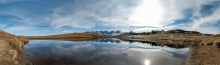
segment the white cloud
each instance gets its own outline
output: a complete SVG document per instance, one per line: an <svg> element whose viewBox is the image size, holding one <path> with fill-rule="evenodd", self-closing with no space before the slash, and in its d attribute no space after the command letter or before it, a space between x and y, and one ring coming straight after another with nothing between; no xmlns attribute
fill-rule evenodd
<svg viewBox="0 0 220 65"><path fill-rule="evenodd" d="M86 45L79 45L66 48L59 46L57 46L51 50L55 51L57 51L53 53L57 54L62 55L69 55L67 56L72 55L72 54L73 53L77 55L81 55L84 56L86 55L82 53L85 52L94 51L95 49L95 47L89 44L84 44ZM72 53L65 53L62 51L65 51L72 52ZM84 51L80 51L79 53L79 50L81 50L84 49ZM79 57L79 56L75 56L78 57ZM80 57L81 57L82 56L80 56Z"/></svg>
<svg viewBox="0 0 220 65"><path fill-rule="evenodd" d="M33 30L34 28L27 27L19 26L13 26L15 27L11 27L4 29L7 31L22 31L29 30Z"/></svg>
<svg viewBox="0 0 220 65"><path fill-rule="evenodd" d="M12 34L20 35L33 36L34 35L35 36L48 35L61 34L61 33L59 32L63 30L51 30L53 29L48 30L48 28L33 27L27 26L14 26L8 27L8 26L1 29L2 30L3 30Z"/></svg>
<svg viewBox="0 0 220 65"><path fill-rule="evenodd" d="M120 26L126 26L128 23L126 21L130 15L130 14L133 10L135 5L138 1L122 0L106 0L100 1L98 0L96 1L97 0L89 2L80 1L76 1L72 3L67 4L56 8L53 10L54 12L50 19L53 27L59 28L61 27L68 26L76 28L84 28L89 29L95 26L102 26L100 25L109 26L113 26L111 27Z"/></svg>
<svg viewBox="0 0 220 65"><path fill-rule="evenodd" d="M1 30L7 31L5 32L9 32L13 34L23 35L29 35L30 33L30 32L34 33L32 32L37 30L37 29L32 27L18 26L14 26L10 27L7 27ZM29 34L28 34L28 33L29 33Z"/></svg>
<svg viewBox="0 0 220 65"><path fill-rule="evenodd" d="M159 20L154 22L145 22L147 25L148 23L153 26L157 25L161 26L156 28L151 28L147 27L143 28L133 29L133 31L141 32L146 31L156 30L160 30L165 29L163 30L178 29L193 30L198 31L204 33L210 33L215 34L220 32L220 30L218 29L220 25L216 24L219 22L220 18L219 14L218 16L220 9L220 7L214 10L212 14L210 16L206 16L202 15L204 13L200 13L201 8L205 5L209 5L216 1L217 0L157 0L160 4L160 5L163 9L162 8L163 12L164 12L160 21ZM180 19L189 18L184 12L184 11L192 9L193 9L193 12L190 12L194 15L189 19L193 21L183 21L189 23L177 24L167 26L166 25L173 23L175 22L173 21ZM157 13L156 10L155 13ZM213 26L216 25L218 26ZM147 18L146 20L148 20Z"/></svg>
<svg viewBox="0 0 220 65"><path fill-rule="evenodd" d="M16 9L15 7L16 10L1 11L0 10L0 15L7 15L15 17L16 18L10 18L9 20L13 21L22 25L31 26L35 26L39 25L43 23L48 23L46 22L45 22L44 18L42 18L38 16L32 15L21 9Z"/></svg>
<svg viewBox="0 0 220 65"><path fill-rule="evenodd" d="M140 3L139 8L138 6L134 13L130 18L129 16L129 20L132 22L129 22L129 25L132 26L152 26L156 27L161 26L160 23L162 20L161 21L162 17L162 16L164 13L162 7L161 7L159 2L156 0L147 0L143 1L143 3Z"/></svg>
<svg viewBox="0 0 220 65"><path fill-rule="evenodd" d="M15 7L10 10L6 11L1 11L0 9L0 15L5 14L13 16L18 17L18 19L10 19L17 22L22 24L20 26L26 27L30 27L30 28L42 25L43 24L51 25L51 28L55 28L56 30L65 29L61 27L67 27L83 29L90 29L96 26L103 27L101 26L110 27L113 29L125 31L129 31L131 30L141 32L141 31L162 30L162 29L166 30L180 28L178 29L194 30L199 31L205 33L219 33L220 31L216 28L220 26L212 26L216 24L217 24L220 19L219 13L220 9L220 8L218 8L212 12L214 13L209 16L203 17L200 12L202 6L205 5L210 4L216 0L140 0L136 1L130 0L93 0L85 1L75 0L77 1L65 3L64 5L57 5L60 7L56 7L52 10L48 11L53 11L52 14L46 15L33 15L29 13L21 8L17 8ZM176 19L177 20L187 18L189 18L184 12L191 9L193 9L191 20L193 20L188 23L170 25L168 24L174 23ZM4 4L22 1L35 1L33 0L0 0L0 3ZM148 28L150 27L138 28L130 29L130 26L148 26L157 27L155 28ZM14 28L8 27L7 30L11 29L14 30ZM65 32L70 32L74 30L67 31L69 30L63 31ZM26 30L28 29L25 29L21 28L21 29Z"/></svg>
<svg viewBox="0 0 220 65"><path fill-rule="evenodd" d="M218 23L220 22L219 19L220 21L220 15L217 14L220 14L219 10L220 12L220 7L218 7L215 9L211 10L212 14L205 16L201 14L205 14L203 13L201 13L201 6L197 6L194 13L195 13L192 18L191 17L193 23L192 28L192 29L205 33L210 33L215 34L220 33L219 25L220 26ZM210 0L212 1L208 1L210 2L214 2L217 0Z"/></svg>
<svg viewBox="0 0 220 65"><path fill-rule="evenodd" d="M193 20L193 29L197 29L201 31L204 30L214 33L219 33L220 32L219 29L215 29L220 27L219 26L218 23L220 20L220 15L217 14L220 14L219 10L220 12L220 7L215 10L213 12L210 16L202 17L204 16L198 16L198 18L194 19ZM217 24L218 26L212 26L216 24ZM201 15L201 13L196 14L199 15Z"/></svg>
<svg viewBox="0 0 220 65"><path fill-rule="evenodd" d="M83 14L87 12L78 12L74 14L69 14L62 16L64 15L59 15L59 13L55 12L54 16L52 17L53 19L51 21L51 25L56 28L60 28L64 26L68 26L76 28L84 28L88 29L92 27L94 27L95 23L93 21L85 19L88 14Z"/></svg>
<svg viewBox="0 0 220 65"><path fill-rule="evenodd" d="M213 1L207 0L167 0L169 1L165 0L157 0L161 3L161 7L162 6L165 13L164 13L162 17L162 21L159 23L162 25L171 24L169 23L174 23L173 21L180 19L182 19L186 18L186 16L184 12L184 11L195 8L200 7L203 5L209 4L209 3Z"/></svg>

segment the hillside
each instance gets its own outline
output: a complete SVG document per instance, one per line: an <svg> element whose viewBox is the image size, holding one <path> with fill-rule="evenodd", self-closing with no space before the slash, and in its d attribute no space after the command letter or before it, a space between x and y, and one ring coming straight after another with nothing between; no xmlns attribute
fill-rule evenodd
<svg viewBox="0 0 220 65"><path fill-rule="evenodd" d="M28 40L24 38L15 36L15 35L7 33L1 30L0 31L0 59L1 65L16 65L18 64L25 65L29 63L30 62L26 61L26 58L24 54L23 53L23 48L24 44L27 44L28 42Z"/></svg>
<svg viewBox="0 0 220 65"><path fill-rule="evenodd" d="M19 37L24 37L30 40L44 40L42 39L49 40L62 40L77 41L84 41L97 39L101 38L105 38L107 36L102 36L97 34L85 33L69 33L67 34L61 34L55 35L41 36L21 36Z"/></svg>

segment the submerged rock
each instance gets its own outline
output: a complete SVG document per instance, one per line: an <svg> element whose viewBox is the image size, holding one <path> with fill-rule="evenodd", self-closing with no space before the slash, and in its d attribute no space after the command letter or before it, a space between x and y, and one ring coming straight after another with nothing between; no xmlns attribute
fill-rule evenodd
<svg viewBox="0 0 220 65"><path fill-rule="evenodd" d="M25 65L29 63L26 59L26 57L23 53L23 46L28 43L28 40L24 38L20 37L18 37L15 35L7 33L1 30L0 31L0 61L1 65Z"/></svg>

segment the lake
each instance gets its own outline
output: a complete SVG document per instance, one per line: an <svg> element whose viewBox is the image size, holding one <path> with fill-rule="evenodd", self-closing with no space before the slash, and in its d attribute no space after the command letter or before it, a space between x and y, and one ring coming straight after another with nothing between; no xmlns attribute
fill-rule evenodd
<svg viewBox="0 0 220 65"><path fill-rule="evenodd" d="M183 48L179 49L175 48L171 48L166 46L160 45L155 45L144 43L138 42L134 42L122 41L118 39L99 39L101 40L87 41L78 42L70 41L49 40L30 40L30 42L24 46L24 52L27 56L28 61L32 62L33 65L185 65L185 63L189 49L190 48Z"/></svg>

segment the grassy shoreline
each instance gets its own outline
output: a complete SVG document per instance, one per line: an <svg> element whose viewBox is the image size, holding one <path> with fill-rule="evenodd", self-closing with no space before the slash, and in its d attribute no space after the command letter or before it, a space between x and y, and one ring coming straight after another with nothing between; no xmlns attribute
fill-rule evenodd
<svg viewBox="0 0 220 65"><path fill-rule="evenodd" d="M174 42L176 41L181 41L181 44L182 45L188 46L190 49L186 62L186 65L216 65L220 64L219 60L220 58L220 37L216 35L217 36L197 36L199 35L191 36L184 35L172 34L158 34L154 35L135 35L129 36L130 39L142 41L148 41L155 42L169 46L169 44L173 44L176 45L180 44L179 42ZM167 41L175 41L173 42L169 42Z"/></svg>
<svg viewBox="0 0 220 65"><path fill-rule="evenodd" d="M178 34L151 34L149 35L127 35L113 36L113 38L119 38L123 40L129 40L146 41L159 43L170 47L174 47L179 45L183 45L185 47L180 46L175 48L180 48L189 47L190 49L188 56L186 65L213 65L220 64L219 60L220 58L220 35L212 36L200 36L196 35ZM10 34L0 30L1 35L0 40L1 38L0 42L2 43L0 46L4 47L8 44L9 45L8 47L14 50L11 52L11 50L3 50L5 51L12 54L12 57L15 50L17 52L22 56L22 54L21 52L24 45L25 44L27 44L28 40L58 40L77 41L83 41L94 40L104 38L110 38L107 36L102 36L97 34L83 33L79 33L61 34L57 35L41 36L18 36ZM14 40L10 43L6 43L8 42L12 41L10 40ZM16 45L19 44L21 45ZM18 58L20 57L15 57ZM12 61L14 60L9 60Z"/></svg>
<svg viewBox="0 0 220 65"><path fill-rule="evenodd" d="M23 37L29 40L59 40L74 41L85 41L98 39L102 38L106 38L106 36L102 36L97 34L83 33L73 33L69 34L62 34L56 35L42 36L20 36L18 37Z"/></svg>

